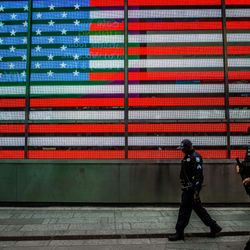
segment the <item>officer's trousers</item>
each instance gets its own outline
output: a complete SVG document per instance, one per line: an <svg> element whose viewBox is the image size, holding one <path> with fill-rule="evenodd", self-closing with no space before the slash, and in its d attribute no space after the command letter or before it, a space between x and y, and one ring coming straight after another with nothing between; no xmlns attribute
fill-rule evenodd
<svg viewBox="0 0 250 250"><path fill-rule="evenodd" d="M202 205L200 200L198 201L194 201L194 191L192 190L184 190L182 194L181 204L180 205L178 218L176 226L176 232L183 233L186 226L187 226L193 209L205 225L211 227L215 225L216 221L212 219L206 210Z"/></svg>

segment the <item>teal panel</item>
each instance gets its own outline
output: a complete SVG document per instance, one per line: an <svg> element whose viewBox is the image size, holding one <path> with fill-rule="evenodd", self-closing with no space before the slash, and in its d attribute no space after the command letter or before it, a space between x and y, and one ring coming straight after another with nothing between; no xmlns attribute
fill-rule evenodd
<svg viewBox="0 0 250 250"><path fill-rule="evenodd" d="M118 182L119 178L119 168L116 166L107 166L109 165L101 166L97 166L93 164L74 164L70 165L66 164L59 164L55 165L51 164L29 164L18 168L18 192L17 196L19 201L44 202L119 202L119 187Z"/></svg>
<svg viewBox="0 0 250 250"><path fill-rule="evenodd" d="M6 202L9 201L16 201L16 165L2 164L0 166L0 201Z"/></svg>

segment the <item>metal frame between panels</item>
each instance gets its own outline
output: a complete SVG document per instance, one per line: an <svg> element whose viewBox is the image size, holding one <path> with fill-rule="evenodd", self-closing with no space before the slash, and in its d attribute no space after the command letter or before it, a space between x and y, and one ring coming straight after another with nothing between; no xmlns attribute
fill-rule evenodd
<svg viewBox="0 0 250 250"><path fill-rule="evenodd" d="M128 48L129 44L128 33L128 0L124 0L124 121L125 135L124 133L125 147L125 159L128 159L128 140L129 132L128 134L129 116L129 89L128 68L128 64L129 60L128 55ZM30 105L30 92L31 70L31 60L32 38L32 12L33 2L32 0L28 0L28 4L29 8L28 13L28 23L27 46L27 64L26 87L26 92L25 101L26 105L25 110L25 146L24 151L25 159L28 159L28 147L29 125L31 123L37 123L38 121L29 121ZM230 158L230 127L229 94L228 68L227 42L226 17L226 7L225 0L221 0L221 8L222 20L223 28L222 26L223 42L223 49L224 71L224 85L225 105L225 109L227 129L227 146L228 158ZM46 121L46 123L53 123L50 121ZM41 123L45 123L45 121L41 121ZM64 121L65 123L70 122L68 121Z"/></svg>
<svg viewBox="0 0 250 250"><path fill-rule="evenodd" d="M229 90L228 71L228 67L227 42L227 38L226 19L226 7L225 0L222 0L221 5L222 3L222 7L221 11L222 15L222 20L223 28L222 26L223 38L223 51L224 71L224 83L225 103L225 114L226 118L227 134L227 145L228 157L230 160L230 144L231 146L230 139L230 115L229 96Z"/></svg>
<svg viewBox="0 0 250 250"><path fill-rule="evenodd" d="M30 0L28 2L28 28L27 47L27 68L26 83L26 87L25 110L25 147L24 156L26 160L28 157L28 141L29 125L29 121L30 101L30 88L31 68L31 58L32 38L32 12L33 2L34 1Z"/></svg>

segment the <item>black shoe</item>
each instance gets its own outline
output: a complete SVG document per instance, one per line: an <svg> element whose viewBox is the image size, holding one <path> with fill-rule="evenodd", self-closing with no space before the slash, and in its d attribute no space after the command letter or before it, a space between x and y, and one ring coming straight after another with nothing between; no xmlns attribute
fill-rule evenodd
<svg viewBox="0 0 250 250"><path fill-rule="evenodd" d="M216 223L214 225L210 227L210 237L216 237L216 236L220 231L221 233L222 228Z"/></svg>
<svg viewBox="0 0 250 250"><path fill-rule="evenodd" d="M176 232L176 233L169 236L168 235L168 240L171 241L185 240L184 239L184 233L180 233Z"/></svg>

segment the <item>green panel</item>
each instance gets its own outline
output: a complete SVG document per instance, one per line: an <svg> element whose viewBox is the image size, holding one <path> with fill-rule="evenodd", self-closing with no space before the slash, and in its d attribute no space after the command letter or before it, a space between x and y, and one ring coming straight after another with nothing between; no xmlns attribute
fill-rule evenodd
<svg viewBox="0 0 250 250"><path fill-rule="evenodd" d="M18 192L17 196L18 201L43 202L119 202L119 168L115 165L107 165L81 164L36 164L27 164L29 165L24 165L18 168Z"/></svg>
<svg viewBox="0 0 250 250"><path fill-rule="evenodd" d="M0 167L0 200L1 202L10 201L16 201L16 165L5 164L1 164Z"/></svg>

